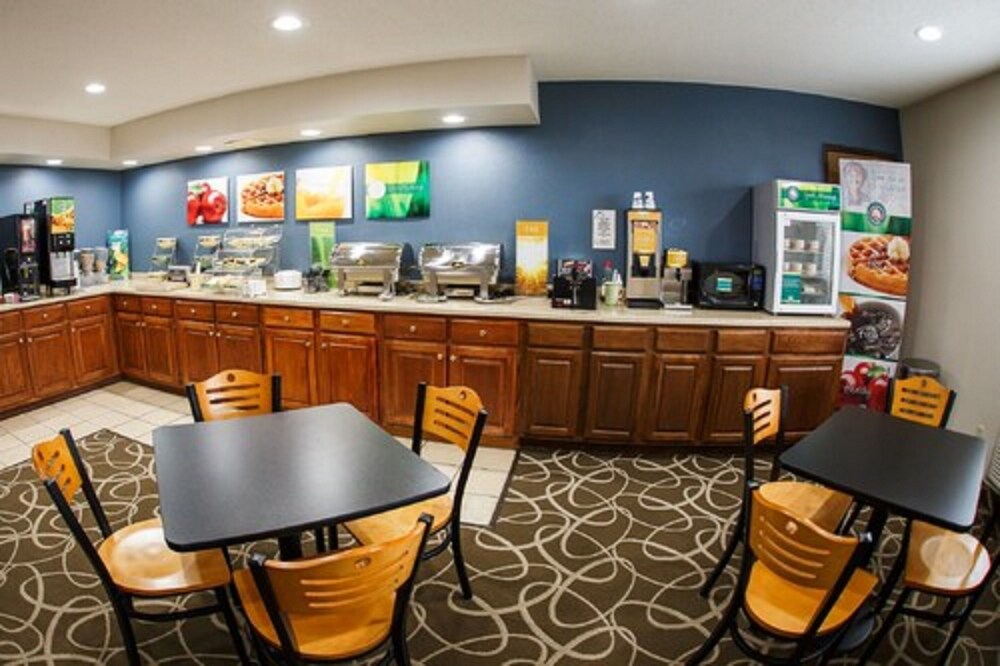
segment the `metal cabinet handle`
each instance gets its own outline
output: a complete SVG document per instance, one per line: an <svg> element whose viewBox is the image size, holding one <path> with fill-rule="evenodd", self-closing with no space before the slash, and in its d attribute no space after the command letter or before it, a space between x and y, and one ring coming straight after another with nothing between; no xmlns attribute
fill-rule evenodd
<svg viewBox="0 0 1000 666"><path fill-rule="evenodd" d="M196 313L196 309L195 308L191 308L189 312L193 315Z"/></svg>
<svg viewBox="0 0 1000 666"><path fill-rule="evenodd" d="M341 325L345 327L348 327L350 322L349 321L347 318L341 320Z"/></svg>
<svg viewBox="0 0 1000 666"><path fill-rule="evenodd" d="M22 337L18 340L19 344L23 344L25 343L25 339Z"/></svg>
<svg viewBox="0 0 1000 666"><path fill-rule="evenodd" d="M320 346L321 349L327 349L328 345L327 343L322 343Z"/></svg>
<svg viewBox="0 0 1000 666"><path fill-rule="evenodd" d="M444 356L442 353L438 353L436 356L437 360L443 360Z"/></svg>
<svg viewBox="0 0 1000 666"><path fill-rule="evenodd" d="M456 355L452 354L450 357L450 361L452 362L456 362L458 357Z"/></svg>
<svg viewBox="0 0 1000 666"><path fill-rule="evenodd" d="M157 311L158 307L156 304L152 304L154 305L151 305L151 309L155 311L156 309Z"/></svg>
<svg viewBox="0 0 1000 666"><path fill-rule="evenodd" d="M32 343L33 342L33 338L29 337L28 336L27 341L28 343Z"/></svg>
<svg viewBox="0 0 1000 666"><path fill-rule="evenodd" d="M416 325L410 325L409 328L409 332L412 333L416 333L417 329Z"/></svg>
<svg viewBox="0 0 1000 666"><path fill-rule="evenodd" d="M283 319L285 322L289 322L290 320L290 316L286 315L283 318Z"/></svg>
<svg viewBox="0 0 1000 666"><path fill-rule="evenodd" d="M43 319L47 319L49 316L49 314L47 313L43 313Z"/></svg>
<svg viewBox="0 0 1000 666"><path fill-rule="evenodd" d="M91 311L92 307L91 305L86 305L85 307L85 311Z"/></svg>
<svg viewBox="0 0 1000 666"><path fill-rule="evenodd" d="M480 337L486 337L487 333L487 330L485 329L480 329L479 334Z"/></svg>
<svg viewBox="0 0 1000 666"><path fill-rule="evenodd" d="M306 341L305 343L305 347L308 348L312 346L312 342L310 341Z"/></svg>
<svg viewBox="0 0 1000 666"><path fill-rule="evenodd" d="M236 311L233 311L231 314L231 318L237 318L239 315L240 314Z"/></svg>

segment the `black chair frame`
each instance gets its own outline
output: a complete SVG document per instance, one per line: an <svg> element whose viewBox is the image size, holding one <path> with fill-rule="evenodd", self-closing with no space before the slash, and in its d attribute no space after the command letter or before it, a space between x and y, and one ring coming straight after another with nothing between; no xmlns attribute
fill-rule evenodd
<svg viewBox="0 0 1000 666"><path fill-rule="evenodd" d="M747 521L752 488L755 483L755 464L756 446L753 441L755 421L755 414L751 412L744 412L743 440L744 460L744 479L741 502L732 536L711 573L699 591L700 595L707 598L709 593L727 567L738 546L743 540L744 528ZM778 431L775 436L774 451L770 472L769 481L776 481L780 474L780 464L777 456L785 447L785 438L784 425L786 421L788 388L783 385L779 388L781 397Z"/></svg>
<svg viewBox="0 0 1000 666"><path fill-rule="evenodd" d="M142 664L131 622L132 619L149 622L162 622L183 620L218 613L222 614L241 664L249 663L232 607L227 585L212 589L217 603L179 611L160 613L148 613L135 608L134 599L161 598L177 595L164 595L160 597L149 597L132 595L118 588L88 534L54 480L48 479L43 482L49 495L75 539L96 572L109 598L121 632L129 664L133 666ZM86 502L94 516L103 539L109 538L113 533L72 435L67 428L60 431L65 440L81 479L81 486Z"/></svg>
<svg viewBox="0 0 1000 666"><path fill-rule="evenodd" d="M730 601L720 621L708 638L687 662L688 666L694 666L704 660L728 631L734 643L748 656L764 664L773 664L777 666L794 666L819 658L821 664L827 663L836 653L844 639L850 632L857 616L845 621L841 627L823 637L816 634L840 597L857 568L863 566L866 558L866 545L871 543L871 534L865 533L858 537L859 542L852 556L811 621L805 633L796 639L775 634L756 624L748 613L743 613L752 630L775 641L783 642L794 647L790 656L780 657L758 650L741 635L737 620L743 607L751 570L756 558L750 548L746 548L741 560L738 583ZM742 526L742 539L747 545L750 541L750 530L749 519ZM750 481L750 494L761 486L757 481Z"/></svg>
<svg viewBox="0 0 1000 666"><path fill-rule="evenodd" d="M264 664L273 663L295 665L309 663L298 656L288 626L278 603L265 566L267 558L260 554L253 554L249 560L249 568L281 645L280 651L269 645L258 637L256 631L250 625L250 635L256 652ZM421 559L418 555L408 580L399 589L394 604L390 634L386 642L362 654L354 655L335 662L325 660L321 663L345 663L365 658L387 648L385 656L379 663L383 666L393 661L400 666L409 666L410 662L406 638L406 613L416 580ZM423 552L430 530L432 519L428 514L422 514L418 520L424 525L418 552Z"/></svg>

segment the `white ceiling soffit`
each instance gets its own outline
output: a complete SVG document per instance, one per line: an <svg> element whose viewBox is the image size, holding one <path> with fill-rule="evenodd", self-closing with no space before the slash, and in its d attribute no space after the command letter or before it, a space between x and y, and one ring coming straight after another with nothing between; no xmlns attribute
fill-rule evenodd
<svg viewBox="0 0 1000 666"><path fill-rule="evenodd" d="M258 145L310 140L300 135L300 129L320 129L322 138L443 128L442 115L455 112L469 119L461 127L539 124L537 85L530 61L521 55L414 64L327 76L237 93L148 116L109 128L50 121L0 118L0 161L37 163L54 155L64 159L64 166L120 168L122 160L135 160L144 165L193 155L195 146L210 145L215 153ZM8 134L19 139L12 149L8 150Z"/></svg>

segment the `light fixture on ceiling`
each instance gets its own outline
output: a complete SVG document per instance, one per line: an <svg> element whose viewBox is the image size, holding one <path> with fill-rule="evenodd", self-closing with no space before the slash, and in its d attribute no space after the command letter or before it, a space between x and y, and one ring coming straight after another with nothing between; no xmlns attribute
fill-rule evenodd
<svg viewBox="0 0 1000 666"><path fill-rule="evenodd" d="M321 135L322 131L318 129L312 128L309 128L300 130L300 135L304 137L316 137Z"/></svg>
<svg viewBox="0 0 1000 666"><path fill-rule="evenodd" d="M915 34L921 40L925 42L938 42L943 36L943 32L940 27L932 25L927 25L919 28Z"/></svg>
<svg viewBox="0 0 1000 666"><path fill-rule="evenodd" d="M84 89L88 93L92 95L97 95L102 94L106 91L106 87L103 83L97 82L93 82L86 85Z"/></svg>
<svg viewBox="0 0 1000 666"><path fill-rule="evenodd" d="M46 164L50 166L58 166L63 164L63 160L61 159L47 159Z"/></svg>
<svg viewBox="0 0 1000 666"><path fill-rule="evenodd" d="M274 29L283 32L290 32L300 30L303 26L303 21L296 16L288 14L290 15L282 15L274 19L271 24Z"/></svg>
<svg viewBox="0 0 1000 666"><path fill-rule="evenodd" d="M138 161L134 159L127 159L122 161L122 165L128 167L138 166Z"/></svg>
<svg viewBox="0 0 1000 666"><path fill-rule="evenodd" d="M193 149L197 152L204 153L211 152L214 148L210 145L198 145Z"/></svg>
<svg viewBox="0 0 1000 666"><path fill-rule="evenodd" d="M451 114L444 115L441 119L445 124L454 125L461 124L465 122L467 118L463 115L451 113Z"/></svg>

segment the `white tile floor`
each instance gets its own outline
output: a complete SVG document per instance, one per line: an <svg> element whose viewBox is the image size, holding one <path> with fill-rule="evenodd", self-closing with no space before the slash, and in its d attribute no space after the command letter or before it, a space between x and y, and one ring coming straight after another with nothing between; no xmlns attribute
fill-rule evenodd
<svg viewBox="0 0 1000 666"><path fill-rule="evenodd" d="M120 382L0 421L0 469L26 460L34 443L54 436L59 429L68 427L78 439L104 428L151 445L153 429L162 425L188 423L192 421L187 401L185 397L126 382ZM463 522L476 525L490 525L495 513L515 458L513 450L480 447L467 488L463 511ZM425 444L423 456L450 478L454 478L463 453L456 446L430 442ZM399 438L400 443L409 446L409 440Z"/></svg>

